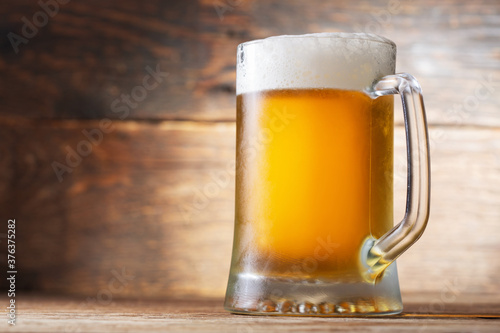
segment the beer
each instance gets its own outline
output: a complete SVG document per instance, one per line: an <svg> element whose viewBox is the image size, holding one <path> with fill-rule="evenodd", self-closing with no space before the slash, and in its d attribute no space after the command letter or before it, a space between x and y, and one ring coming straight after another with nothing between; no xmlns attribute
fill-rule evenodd
<svg viewBox="0 0 500 333"><path fill-rule="evenodd" d="M251 263L251 272L261 272L267 276L290 277L297 279L334 278L338 281L354 282L363 280L359 257L362 245L370 237L379 238L393 226L392 172L393 164L393 96L386 96L373 99L361 91L334 89L283 89L244 93L237 96L237 158L235 235L246 235L240 242L243 248L235 249L241 262Z"/></svg>

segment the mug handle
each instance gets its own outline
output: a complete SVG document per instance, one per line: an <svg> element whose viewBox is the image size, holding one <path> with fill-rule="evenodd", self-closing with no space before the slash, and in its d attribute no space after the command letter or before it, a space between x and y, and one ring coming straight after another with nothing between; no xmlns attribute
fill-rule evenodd
<svg viewBox="0 0 500 333"><path fill-rule="evenodd" d="M372 240L368 247L365 259L368 266L368 275L374 282L387 267L420 238L426 226L429 217L430 197L430 164L428 136L425 109L420 85L412 75L405 73L385 76L374 82L368 94L373 98L386 95L401 94L405 124L407 152L407 191L405 215L402 221L377 240Z"/></svg>

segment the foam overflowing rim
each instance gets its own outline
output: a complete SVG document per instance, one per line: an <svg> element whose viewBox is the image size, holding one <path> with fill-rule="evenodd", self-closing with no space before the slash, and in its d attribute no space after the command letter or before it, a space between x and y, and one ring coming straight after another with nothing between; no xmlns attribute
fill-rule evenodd
<svg viewBox="0 0 500 333"><path fill-rule="evenodd" d="M387 44L396 47L396 44L391 40L382 36L376 34L366 33L356 33L334 32L325 32L323 33L315 33L296 35L285 35L273 36L261 39L252 40L239 44L239 47L244 47L248 45L256 44L261 43L267 40L278 39L313 38L347 39L354 40L363 40L381 43Z"/></svg>

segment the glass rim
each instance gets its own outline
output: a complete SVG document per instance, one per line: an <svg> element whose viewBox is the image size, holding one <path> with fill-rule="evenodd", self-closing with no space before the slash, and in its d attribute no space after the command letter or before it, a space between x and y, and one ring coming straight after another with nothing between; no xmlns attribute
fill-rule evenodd
<svg viewBox="0 0 500 333"><path fill-rule="evenodd" d="M362 40L384 44L396 47L396 44L391 40L387 38L380 35L369 33L359 33L337 32L324 32L320 33L313 33L294 35L282 35L272 36L264 38L252 40L239 44L238 47L239 48L255 44L260 44L267 40L278 39L297 39L302 38L306 39L313 38L323 38L353 40Z"/></svg>

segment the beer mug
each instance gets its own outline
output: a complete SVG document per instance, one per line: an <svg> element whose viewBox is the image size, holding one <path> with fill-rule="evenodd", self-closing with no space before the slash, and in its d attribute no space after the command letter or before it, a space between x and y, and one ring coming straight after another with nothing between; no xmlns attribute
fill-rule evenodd
<svg viewBox="0 0 500 333"><path fill-rule="evenodd" d="M426 226L429 214L430 168L426 119L421 89L414 77L408 74L395 74L396 45L388 39L372 34L329 33L292 36L280 36L243 43L237 49L237 125L235 230L231 266L224 308L233 313L277 315L369 315L395 314L403 311L395 260L419 238ZM393 227L393 94L401 94L406 130L408 177L406 212L402 221Z"/></svg>

